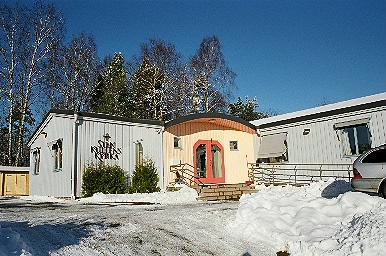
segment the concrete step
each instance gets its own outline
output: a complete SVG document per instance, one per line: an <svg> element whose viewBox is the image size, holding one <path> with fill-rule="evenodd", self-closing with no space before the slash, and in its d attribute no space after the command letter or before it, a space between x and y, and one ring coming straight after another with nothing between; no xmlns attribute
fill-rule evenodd
<svg viewBox="0 0 386 256"><path fill-rule="evenodd" d="M243 194L248 194L255 193L256 191L253 185L248 185L244 183L239 183L237 184L218 184L208 185L210 184L203 185L199 185L198 191L199 195L199 200L207 201L230 200L239 200Z"/></svg>

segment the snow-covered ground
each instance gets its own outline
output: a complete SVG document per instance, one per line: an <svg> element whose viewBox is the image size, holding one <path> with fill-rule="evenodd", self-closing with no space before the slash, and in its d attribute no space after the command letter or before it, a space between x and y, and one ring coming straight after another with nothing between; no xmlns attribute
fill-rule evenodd
<svg viewBox="0 0 386 256"><path fill-rule="evenodd" d="M203 255L275 255L277 251L284 250L293 255L384 255L386 248L386 200L377 197L350 191L349 182L332 180L328 182L320 182L304 187L258 187L259 191L253 195L243 196L240 202L205 203L196 201L197 193L186 187L177 192L162 192L149 194L115 195L96 194L92 197L74 201L54 198L33 196L20 199L0 198L0 256L8 255Z"/></svg>
<svg viewBox="0 0 386 256"><path fill-rule="evenodd" d="M375 255L385 255L386 251L386 200L378 197L356 192L351 192L349 183L342 181L335 181L331 180L327 182L318 182L305 187L259 187L260 191L254 195L243 196L235 220L228 225L228 229L236 237L252 242L263 242L277 251L286 250L292 255L364 255L368 256Z"/></svg>
<svg viewBox="0 0 386 256"><path fill-rule="evenodd" d="M187 204L181 204L165 205L161 204L147 205L130 205L127 200L114 203L110 194L110 204L102 198L86 204L80 201L44 202L44 197L28 197L29 200L0 198L0 256L11 255L174 255L275 255L274 251L260 243L251 243L234 238L226 231L226 225L235 214L238 207L238 202L218 203L208 203L198 202ZM50 197L47 201L55 201Z"/></svg>

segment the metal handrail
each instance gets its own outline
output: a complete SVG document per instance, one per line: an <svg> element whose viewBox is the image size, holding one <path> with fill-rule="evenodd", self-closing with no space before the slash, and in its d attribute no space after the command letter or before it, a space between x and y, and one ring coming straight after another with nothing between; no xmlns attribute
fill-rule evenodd
<svg viewBox="0 0 386 256"><path fill-rule="evenodd" d="M252 180L258 183L278 185L284 184L299 185L304 185L318 180L322 180L325 178L346 179L349 181L351 180L352 164L323 164L319 163L315 164L301 163L290 164L286 163L264 163L260 164L254 163L248 163L249 175L253 174Z"/></svg>
<svg viewBox="0 0 386 256"><path fill-rule="evenodd" d="M193 166L188 163L180 163L182 164L172 165L170 167L170 171L171 173L175 173L177 177L177 172L181 172L180 177L181 178L180 180L185 184L191 186L193 183L198 185L203 184L204 184L200 179L200 177L196 176L194 170L194 166Z"/></svg>

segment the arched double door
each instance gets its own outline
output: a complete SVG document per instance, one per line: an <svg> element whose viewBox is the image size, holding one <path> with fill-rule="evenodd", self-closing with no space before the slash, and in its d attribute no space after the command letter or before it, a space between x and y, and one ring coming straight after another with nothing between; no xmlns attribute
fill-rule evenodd
<svg viewBox="0 0 386 256"><path fill-rule="evenodd" d="M218 141L208 140L200 140L195 143L194 148L194 159L195 175L200 182L208 184L225 183L224 153L224 150L222 146Z"/></svg>

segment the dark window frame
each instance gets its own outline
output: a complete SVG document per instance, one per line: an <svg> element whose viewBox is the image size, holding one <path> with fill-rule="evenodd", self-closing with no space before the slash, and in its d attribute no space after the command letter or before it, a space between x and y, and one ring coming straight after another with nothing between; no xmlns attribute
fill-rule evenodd
<svg viewBox="0 0 386 256"><path fill-rule="evenodd" d="M61 171L63 168L63 139L59 139L52 145L51 149L53 150L54 166L54 171Z"/></svg>
<svg viewBox="0 0 386 256"><path fill-rule="evenodd" d="M238 141L236 140L231 141L229 143L230 147L230 151L239 151ZM235 144L235 148L234 146Z"/></svg>
<svg viewBox="0 0 386 256"><path fill-rule="evenodd" d="M358 156L365 152L366 151L371 148L372 141L371 140L371 135L368 123L361 123L363 124L359 124L350 126L342 127L338 129L340 131L341 137L341 144L343 152L343 155L346 157ZM360 148L359 140L358 131L360 127L365 127L367 131L367 140L368 146L365 148ZM348 139L348 145L344 145L343 140L344 140L343 135L345 132L348 134L346 139ZM349 146L351 154L347 154L345 147L345 146ZM351 141L350 138L349 129L352 129L352 133L351 136L354 141ZM350 143L354 143L353 145ZM355 148L351 147L354 146Z"/></svg>
<svg viewBox="0 0 386 256"><path fill-rule="evenodd" d="M173 140L173 148L176 149L182 149L182 139L179 137L174 137Z"/></svg>
<svg viewBox="0 0 386 256"><path fill-rule="evenodd" d="M32 150L33 167L33 171L34 175L39 175L40 171L40 156L41 156L40 152L40 148L36 148Z"/></svg>

